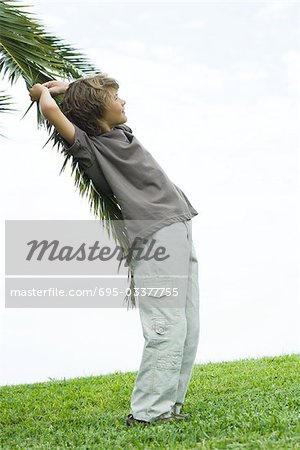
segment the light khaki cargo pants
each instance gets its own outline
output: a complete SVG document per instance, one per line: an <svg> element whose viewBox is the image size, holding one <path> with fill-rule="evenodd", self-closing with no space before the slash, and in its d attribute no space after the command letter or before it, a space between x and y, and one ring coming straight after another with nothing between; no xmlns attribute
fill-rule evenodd
<svg viewBox="0 0 300 450"><path fill-rule="evenodd" d="M144 259L134 261L134 274L135 284L139 289L139 295L137 300L144 338L144 346L142 358L131 399L131 412L136 419L153 421L161 417L168 417L172 412L179 412L184 401L197 351L199 336L199 303L198 262L192 239L192 221L176 222L164 227L148 237L147 242L138 246L142 248L140 255L144 256L151 243L155 238L155 243L151 255L160 246L166 249L163 261L156 260L162 256L148 260Z"/></svg>

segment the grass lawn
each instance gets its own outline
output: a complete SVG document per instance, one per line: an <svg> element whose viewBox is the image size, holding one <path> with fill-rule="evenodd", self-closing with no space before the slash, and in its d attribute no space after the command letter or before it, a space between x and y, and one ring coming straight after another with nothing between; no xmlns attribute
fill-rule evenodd
<svg viewBox="0 0 300 450"><path fill-rule="evenodd" d="M47 382L0 387L0 449L7 449L113 449L254 449L300 449L300 354L292 354L283 356L241 360L232 362L214 363L195 365L187 393L183 412L191 414L188 421L125 427L125 419L130 410L130 399L137 372L117 373L109 375L57 380Z"/></svg>

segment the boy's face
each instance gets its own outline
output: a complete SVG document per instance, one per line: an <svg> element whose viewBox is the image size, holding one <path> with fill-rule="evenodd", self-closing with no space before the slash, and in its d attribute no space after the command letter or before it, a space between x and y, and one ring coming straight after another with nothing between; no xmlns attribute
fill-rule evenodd
<svg viewBox="0 0 300 450"><path fill-rule="evenodd" d="M116 89L111 89L111 103L109 108L106 113L103 117L103 119L107 124L111 128L116 125L124 123L127 121L127 116L125 115L124 106L126 102L125 100L121 99L118 95L118 90Z"/></svg>

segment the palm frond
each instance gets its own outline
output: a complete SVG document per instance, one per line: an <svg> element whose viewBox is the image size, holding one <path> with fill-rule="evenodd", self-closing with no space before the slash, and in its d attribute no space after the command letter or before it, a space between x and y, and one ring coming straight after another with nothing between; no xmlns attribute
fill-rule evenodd
<svg viewBox="0 0 300 450"><path fill-rule="evenodd" d="M17 0L0 0L0 76L7 77L11 84L15 83L21 76L24 81L28 90L34 84L61 78L70 81L86 75L101 73L85 56L61 39L46 32L43 25L33 17L33 13L23 10L28 7L20 4ZM128 266L128 279L130 276L130 292L125 298L128 307L135 307L134 287L128 238L121 209L115 197L108 197L102 193L98 192L73 160L72 165L72 175L81 196L87 195L90 204L90 208L94 214L106 228L107 232L112 235L117 245L121 247ZM53 126L42 116L37 105L37 119L38 127L45 126L49 134L49 138L43 147L44 148L50 140L58 151L65 154L61 137ZM67 154L60 172L64 171L70 155ZM62 96L56 96L55 100L59 106L62 100ZM32 102L23 116L27 114L34 102ZM118 273L122 261L119 262Z"/></svg>
<svg viewBox="0 0 300 450"><path fill-rule="evenodd" d="M15 111L17 111L17 109L11 107L12 103L12 97L9 95L4 92L6 91L1 90L0 93L0 113L5 113ZM0 132L0 136L1 136L8 139L4 134L3 136Z"/></svg>
<svg viewBox="0 0 300 450"><path fill-rule="evenodd" d="M10 111L15 111L17 110L13 108L12 109L10 105L12 104L12 97L8 94L4 93L6 92L2 90L0 92L0 113L2 113Z"/></svg>
<svg viewBox="0 0 300 450"><path fill-rule="evenodd" d="M97 70L82 54L71 46L67 44L62 40L46 32L43 25L36 20L31 12L20 10L26 6L21 4L16 0L0 0L0 70L4 76L8 75L8 79L12 84L22 75L28 90L34 83L42 83L63 76L69 79L76 78L93 72Z"/></svg>

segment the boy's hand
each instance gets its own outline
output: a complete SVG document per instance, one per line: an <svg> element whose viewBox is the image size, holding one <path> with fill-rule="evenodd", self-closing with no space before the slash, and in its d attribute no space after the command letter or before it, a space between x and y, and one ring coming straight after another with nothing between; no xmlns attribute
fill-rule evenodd
<svg viewBox="0 0 300 450"><path fill-rule="evenodd" d="M64 94L68 88L69 84L69 82L66 82L53 80L42 84L42 86L44 86L48 88L49 89L49 93L53 96L59 95L60 94Z"/></svg>
<svg viewBox="0 0 300 450"><path fill-rule="evenodd" d="M48 120L55 128L60 135L71 145L73 145L75 141L75 128L73 124L63 113L60 108L50 94L50 89L57 93L64 93L68 87L69 83L54 80L41 84L36 84L31 87L29 91L29 95L33 101L39 101L38 106L40 111L44 118Z"/></svg>
<svg viewBox="0 0 300 450"><path fill-rule="evenodd" d="M38 84L33 85L29 91L29 94L32 101L37 101L39 100L41 95L43 91L47 89L46 87L41 84L37 83Z"/></svg>

